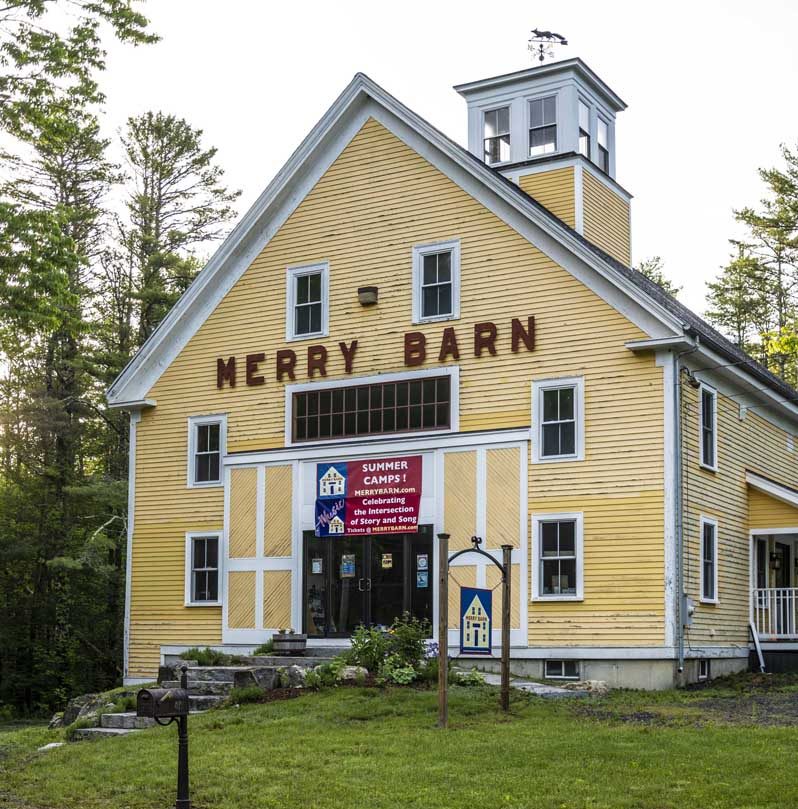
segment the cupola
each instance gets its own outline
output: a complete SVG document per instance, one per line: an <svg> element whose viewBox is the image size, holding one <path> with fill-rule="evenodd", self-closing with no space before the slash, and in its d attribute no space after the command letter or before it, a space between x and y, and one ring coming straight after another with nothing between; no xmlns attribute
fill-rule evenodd
<svg viewBox="0 0 798 809"><path fill-rule="evenodd" d="M630 194L616 182L615 122L617 113L626 109L626 103L582 61L576 58L547 64L512 73L457 85L454 89L465 98L468 106L468 146L473 154L514 182L563 221L623 263L630 265Z"/></svg>

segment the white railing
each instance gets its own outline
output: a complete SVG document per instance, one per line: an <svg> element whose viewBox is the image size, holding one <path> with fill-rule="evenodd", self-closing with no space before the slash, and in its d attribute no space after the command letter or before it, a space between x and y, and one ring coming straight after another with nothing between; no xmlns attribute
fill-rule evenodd
<svg viewBox="0 0 798 809"><path fill-rule="evenodd" d="M798 588L759 588L752 591L752 605L754 624L760 639L778 640L783 639L793 639L798 640L798 621L796 613L798 606Z"/></svg>

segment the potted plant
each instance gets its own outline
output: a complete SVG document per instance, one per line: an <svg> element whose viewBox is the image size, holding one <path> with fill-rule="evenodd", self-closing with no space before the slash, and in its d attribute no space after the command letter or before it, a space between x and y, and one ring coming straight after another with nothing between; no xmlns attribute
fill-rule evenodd
<svg viewBox="0 0 798 809"><path fill-rule="evenodd" d="M272 637L273 645L273 654L278 655L303 655L306 649L307 639L307 634L295 633L293 629L281 629Z"/></svg>

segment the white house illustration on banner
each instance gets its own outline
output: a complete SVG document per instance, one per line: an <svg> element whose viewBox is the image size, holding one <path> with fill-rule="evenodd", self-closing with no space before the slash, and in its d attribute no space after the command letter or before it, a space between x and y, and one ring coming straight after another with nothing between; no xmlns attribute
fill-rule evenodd
<svg viewBox="0 0 798 809"><path fill-rule="evenodd" d="M330 520L328 528L328 534L344 534L344 523L339 516L336 515Z"/></svg>
<svg viewBox="0 0 798 809"><path fill-rule="evenodd" d="M319 496L323 497L343 495L345 487L345 478L334 466L330 466L319 481Z"/></svg>
<svg viewBox="0 0 798 809"><path fill-rule="evenodd" d="M463 633L463 646L469 649L490 649L490 642L488 633L489 625L488 616L478 595L475 595L463 617L464 622Z"/></svg>

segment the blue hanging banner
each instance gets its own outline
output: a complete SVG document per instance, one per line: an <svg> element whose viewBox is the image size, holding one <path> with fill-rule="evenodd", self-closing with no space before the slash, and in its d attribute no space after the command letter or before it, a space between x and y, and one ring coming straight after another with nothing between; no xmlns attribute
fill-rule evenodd
<svg viewBox="0 0 798 809"><path fill-rule="evenodd" d="M465 587L460 587L460 653L470 655L491 655L492 619L492 591L488 589Z"/></svg>

